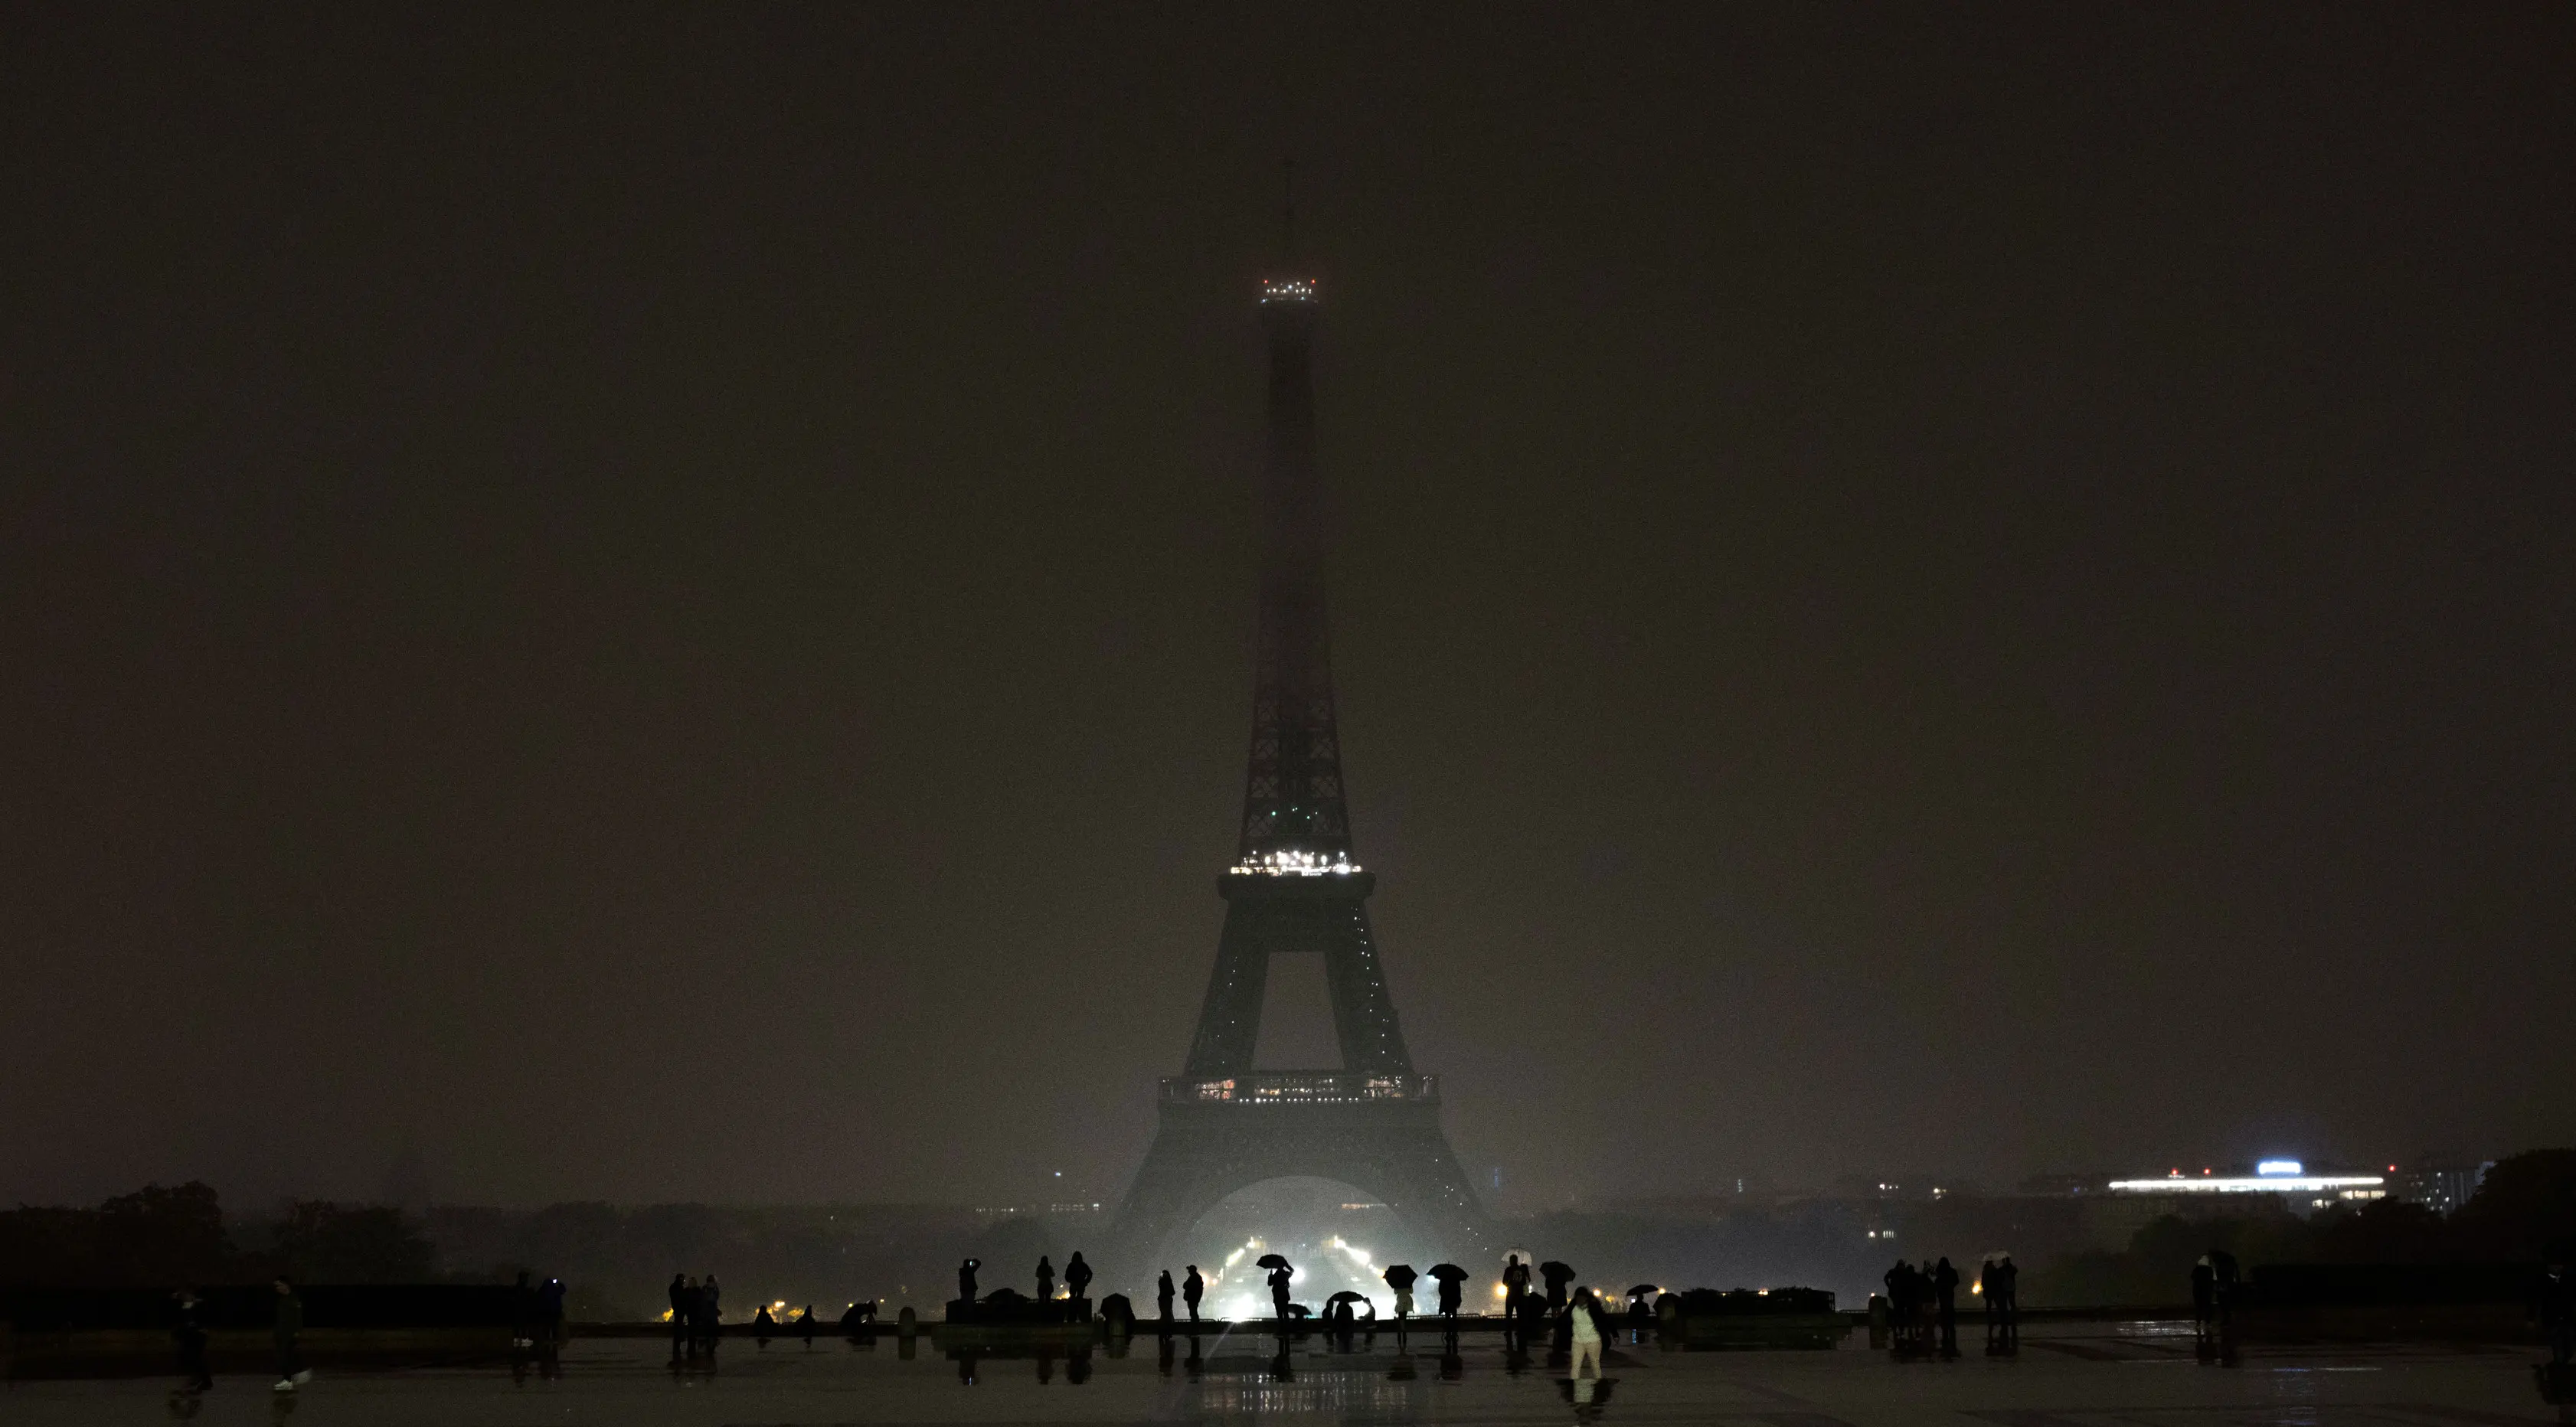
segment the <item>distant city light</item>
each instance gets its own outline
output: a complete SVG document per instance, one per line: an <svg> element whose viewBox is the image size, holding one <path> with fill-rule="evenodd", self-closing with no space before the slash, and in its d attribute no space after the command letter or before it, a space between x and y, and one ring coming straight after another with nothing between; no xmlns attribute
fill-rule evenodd
<svg viewBox="0 0 2576 1427"><path fill-rule="evenodd" d="M2332 1193L2347 1199L2370 1199L2382 1197L2386 1180L2379 1175L2343 1176L2310 1176L2266 1171L2255 1176L2240 1176L2191 1178L2175 1176L2153 1179L2112 1180L2107 1187L2114 1192L2156 1194L2192 1193Z"/></svg>
<svg viewBox="0 0 2576 1427"><path fill-rule="evenodd" d="M2305 1168L2299 1160L2282 1159L2261 1161L2256 1168L2257 1174L2263 1176L2300 1176Z"/></svg>
<svg viewBox="0 0 2576 1427"><path fill-rule="evenodd" d="M1363 870L1350 861L1347 851L1329 855L1296 850L1275 851L1249 856L1228 869L1230 873L1240 875L1289 875L1298 876L1353 875Z"/></svg>

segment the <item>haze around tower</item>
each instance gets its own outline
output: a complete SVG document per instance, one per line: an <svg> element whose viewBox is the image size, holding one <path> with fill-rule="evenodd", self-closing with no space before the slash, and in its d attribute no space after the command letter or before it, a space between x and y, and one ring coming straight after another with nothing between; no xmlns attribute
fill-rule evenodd
<svg viewBox="0 0 2576 1427"><path fill-rule="evenodd" d="M1313 10L1292 45L1248 11L908 9L431 13L52 10L18 17L0 62L9 323L0 324L0 1045L0 1201L74 1202L202 1176L237 1203L381 1194L399 1156L451 1203L1114 1200L1156 1132L1155 1086L1179 1072L1225 912L1208 883L1242 854L1267 340L1245 297L1276 247L1278 155L1299 156L1298 244L1332 304L1316 339L1324 556L1349 834L1411 1059L1442 1074L1445 1132L1499 1210L1923 1169L1983 1182L2292 1156L2322 1163L2571 1143L2568 946L2576 347L2565 8L2007 7ZM1277 992L1292 1056L1335 1045L1321 980Z"/></svg>

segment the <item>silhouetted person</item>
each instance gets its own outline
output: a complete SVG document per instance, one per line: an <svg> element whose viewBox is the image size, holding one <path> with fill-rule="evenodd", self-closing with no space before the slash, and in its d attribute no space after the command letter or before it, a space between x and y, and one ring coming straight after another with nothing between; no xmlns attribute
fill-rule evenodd
<svg viewBox="0 0 2576 1427"><path fill-rule="evenodd" d="M2233 1307L2239 1284L2238 1264L2234 1255L2222 1249L2215 1249L2210 1255L2215 1277L2215 1304L2218 1321L2223 1330L2231 1323Z"/></svg>
<svg viewBox="0 0 2576 1427"><path fill-rule="evenodd" d="M1898 1343L1902 1345L1910 1340L1914 1318L1913 1268L1901 1258L1882 1278Z"/></svg>
<svg viewBox="0 0 2576 1427"><path fill-rule="evenodd" d="M812 1305L808 1304L803 1309L793 1325L799 1332L804 1340L810 1345L816 1334L816 1325Z"/></svg>
<svg viewBox="0 0 2576 1427"><path fill-rule="evenodd" d="M1937 1305L1941 1350L1952 1355L1957 1352L1956 1333L1956 1295L1961 1276L1944 1255L1939 1261L1930 1278Z"/></svg>
<svg viewBox="0 0 2576 1427"><path fill-rule="evenodd" d="M538 1292L538 1319L541 1337L541 1347L549 1352L559 1348L562 1342L567 1288L560 1279L550 1277Z"/></svg>
<svg viewBox="0 0 2576 1427"><path fill-rule="evenodd" d="M1439 1280L1440 1286L1437 1299L1438 1309L1441 1316L1452 1321L1450 1331L1455 1333L1454 1321L1462 1304L1462 1279L1444 1277Z"/></svg>
<svg viewBox="0 0 2576 1427"><path fill-rule="evenodd" d="M2539 1316L2550 1343L2552 1367L2564 1369L2576 1358L2576 1273L2571 1273L2564 1255L2554 1255L2546 1268L2540 1289Z"/></svg>
<svg viewBox="0 0 2576 1427"><path fill-rule="evenodd" d="M1504 1288L1505 1322L1507 1328L1517 1327L1523 1320L1525 1310L1524 1299L1527 1294L1531 1271L1516 1255L1509 1255L1501 1276Z"/></svg>
<svg viewBox="0 0 2576 1427"><path fill-rule="evenodd" d="M299 1337L304 1325L304 1304L287 1278L282 1275L273 1280L274 1302L273 1336L278 1368L277 1391L292 1391L311 1379L311 1373L302 1366L299 1350Z"/></svg>
<svg viewBox="0 0 2576 1427"><path fill-rule="evenodd" d="M1079 1251L1075 1251L1070 1257L1064 1271L1064 1282L1070 1298L1077 1300L1086 1299L1088 1287L1095 1276Z"/></svg>
<svg viewBox="0 0 2576 1427"><path fill-rule="evenodd" d="M2205 1334L2215 1320L2216 1279L2214 1266L2209 1256L2204 1254L2193 1265L2190 1272L2191 1295L2196 1329Z"/></svg>
<svg viewBox="0 0 2576 1427"><path fill-rule="evenodd" d="M514 1349L525 1349L532 1346L532 1327L535 1310L535 1298L530 1272L523 1270L517 1273L513 1287L511 1300L513 1324L512 1345Z"/></svg>
<svg viewBox="0 0 2576 1427"><path fill-rule="evenodd" d="M207 1360L208 1333L203 1324L204 1308L193 1288L184 1287L174 1294L173 1341L182 1378L182 1392L193 1394L209 1390L214 1384Z"/></svg>
<svg viewBox="0 0 2576 1427"><path fill-rule="evenodd" d="M1551 1261L1541 1266L1541 1272L1545 1286L1547 1309L1551 1315L1562 1314L1569 1304L1568 1286L1576 1273L1571 1267L1560 1262Z"/></svg>
<svg viewBox="0 0 2576 1427"><path fill-rule="evenodd" d="M1274 1307L1274 1317L1278 1320L1282 1333L1288 1329L1290 1317L1290 1287L1294 1271L1286 1265L1269 1271L1267 1280Z"/></svg>
<svg viewBox="0 0 2576 1427"><path fill-rule="evenodd" d="M721 1305L720 1288L716 1275L709 1273L701 1280L698 1299L700 1330L709 1352L713 1352L719 1344L721 1333Z"/></svg>
<svg viewBox="0 0 2576 1427"><path fill-rule="evenodd" d="M1994 1259L1989 1258L1981 1262L1975 1286L1979 1298L1989 1346L1993 1344L1996 1334L1996 1302L1997 1294Z"/></svg>
<svg viewBox="0 0 2576 1427"><path fill-rule="evenodd" d="M1204 1281L1197 1267L1193 1264L1186 1266L1186 1275L1181 1289L1189 1320L1194 1324L1199 1321L1199 1309L1204 1291Z"/></svg>
<svg viewBox="0 0 2576 1427"><path fill-rule="evenodd" d="M695 1290L683 1274L676 1273L668 1289L672 1344L672 1356L676 1360L682 1356L684 1347L689 1341L693 1317Z"/></svg>
<svg viewBox="0 0 2576 1427"><path fill-rule="evenodd" d="M1174 1318L1173 1306L1175 1294L1174 1281L1166 1268L1159 1272L1156 1292L1159 1322L1167 1324Z"/></svg>
<svg viewBox="0 0 2576 1427"><path fill-rule="evenodd" d="M957 1274L959 1298L970 1306L977 1300L977 1278L976 1271L980 1266L980 1259L969 1257L962 1261Z"/></svg>
<svg viewBox="0 0 2576 1427"><path fill-rule="evenodd" d="M2017 1345L2018 1328L2017 1267L2008 1253L1997 1258L1991 1282L1995 1286L1990 1291L1997 1293L2006 1343Z"/></svg>
<svg viewBox="0 0 2576 1427"><path fill-rule="evenodd" d="M757 1308L752 1324L755 1336L760 1341L765 1343L777 1325L769 1306L764 1304Z"/></svg>
<svg viewBox="0 0 2576 1427"><path fill-rule="evenodd" d="M1048 1257L1042 1254L1036 1269L1037 1300L1043 1303L1053 1299L1056 1282L1055 1271Z"/></svg>

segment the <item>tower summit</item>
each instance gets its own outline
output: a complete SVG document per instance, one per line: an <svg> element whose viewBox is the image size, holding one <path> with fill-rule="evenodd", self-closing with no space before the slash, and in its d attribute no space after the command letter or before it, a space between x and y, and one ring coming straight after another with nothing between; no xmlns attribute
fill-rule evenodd
<svg viewBox="0 0 2576 1427"><path fill-rule="evenodd" d="M1374 942L1366 907L1375 879L1354 861L1333 695L1323 569L1324 542L1316 452L1313 344L1321 304L1314 279L1288 276L1263 281L1258 304L1269 360L1267 448L1259 494L1262 537L1252 727L1236 859L1216 879L1228 913L1183 1075L1162 1080L1158 1134L1119 1211L1113 1270L1142 1281L1175 1237L1226 1195L1272 1178L1312 1176L1343 1181L1385 1203L1424 1244L1460 1258L1490 1249L1491 1229L1441 1130L1436 1079L1414 1071ZM1342 1065L1322 1068L1256 1069L1254 1060L1271 957L1301 953L1322 957Z"/></svg>
<svg viewBox="0 0 2576 1427"><path fill-rule="evenodd" d="M1321 499L1314 463L1315 435L1312 342L1319 303L1313 279L1269 279L1261 285L1260 313L1269 344L1268 436L1261 491L1261 559L1253 721L1237 873L1281 875L1348 875L1354 871L1340 766L1324 596Z"/></svg>

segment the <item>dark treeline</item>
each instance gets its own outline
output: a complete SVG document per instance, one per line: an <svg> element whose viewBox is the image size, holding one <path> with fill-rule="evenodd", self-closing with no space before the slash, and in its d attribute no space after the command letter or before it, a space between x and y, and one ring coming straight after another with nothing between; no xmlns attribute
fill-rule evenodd
<svg viewBox="0 0 2576 1427"><path fill-rule="evenodd" d="M566 1280L572 1317L596 1321L649 1319L663 1311L671 1275L717 1273L725 1283L727 1311L748 1315L756 1304L782 1301L837 1319L846 1304L863 1299L936 1305L960 1251L982 1223L972 1211L932 1207L832 1204L815 1206L619 1205L569 1201L533 1210L434 1205L425 1215L425 1230L450 1275L498 1282L522 1267Z"/></svg>
<svg viewBox="0 0 2576 1427"><path fill-rule="evenodd" d="M2192 1263L2210 1249L2225 1249L2246 1265L2307 1263L2421 1265L2461 1263L2535 1263L2576 1250L2576 1149L2532 1151L2497 1162L2471 1201L2447 1219L2420 1205L2382 1199L2301 1219L2284 1213L2190 1219L2168 1215L2141 1228L2124 1251L2074 1253L2043 1265L2025 1288L2026 1300L2057 1304L2159 1304L2186 1299Z"/></svg>
<svg viewBox="0 0 2576 1427"><path fill-rule="evenodd" d="M689 1205L621 1206L569 1202L533 1210L434 1205L417 1216L390 1206L295 1200L266 1215L228 1215L214 1187L192 1182L172 1187L153 1185L88 1208L24 1206L0 1213L0 1286L36 1288L153 1288L258 1283L281 1273L306 1284L509 1283L520 1271L566 1280L576 1318L649 1318L658 1312L672 1272L720 1273L733 1285L748 1314L753 1297L830 1303L835 1317L849 1299L897 1297L909 1283L935 1293L960 1244L973 1240L980 1226L972 1212L831 1206L766 1209Z"/></svg>
<svg viewBox="0 0 2576 1427"><path fill-rule="evenodd" d="M152 1185L89 1209L24 1206L0 1213L0 1286L131 1288L257 1282L282 1273L299 1281L350 1284L419 1283L436 1277L436 1254L416 1222L387 1206L347 1206L321 1201L294 1201L276 1219L245 1227L228 1224L216 1191L200 1181L172 1187Z"/></svg>
<svg viewBox="0 0 2576 1427"><path fill-rule="evenodd" d="M257 1282L281 1271L305 1283L508 1283L518 1270L565 1279L577 1320L643 1319L658 1315L673 1272L722 1274L731 1304L812 1303L829 1318L859 1298L934 1308L948 1294L955 1261L971 1252L1015 1283L1041 1253L1057 1261L1105 1240L1104 1216L990 1216L939 1207L835 1205L766 1208L568 1203L529 1211L436 1205L417 1217L390 1207L299 1201L268 1215L228 1220L213 1188L195 1183L119 1196L92 1208L21 1208L0 1213L0 1286L104 1288ZM2023 1301L2035 1305L2171 1304L2185 1299L2193 1260L2223 1247L2250 1268L2266 1264L2536 1263L2576 1242L2576 1150L2543 1150L2499 1161L2471 1202L2447 1220L2418 1206L2383 1200L2300 1218L2281 1212L2156 1219L2126 1241L2085 1237L2081 1199L1960 1197L1911 1207L1828 1199L1712 1212L1553 1213L1507 1224L1505 1233L1540 1255L1579 1264L1586 1283L1828 1288L1859 1305L1896 1255L1970 1263L2001 1249L2024 1265Z"/></svg>

